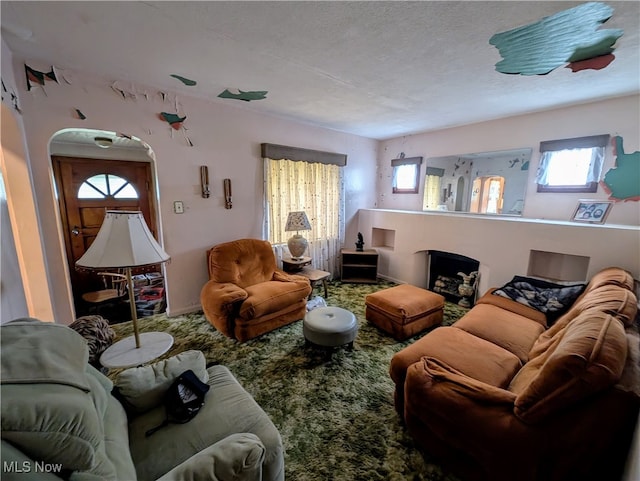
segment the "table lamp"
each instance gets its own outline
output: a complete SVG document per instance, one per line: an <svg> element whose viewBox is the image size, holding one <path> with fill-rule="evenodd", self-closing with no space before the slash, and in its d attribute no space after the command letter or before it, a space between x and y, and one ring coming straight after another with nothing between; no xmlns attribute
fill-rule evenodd
<svg viewBox="0 0 640 481"><path fill-rule="evenodd" d="M297 232L306 230L311 230L311 225L304 211L295 211L288 214L285 230L287 232L296 231L296 233L289 239L287 244L293 260L300 260L302 257L308 245L308 241L301 235Z"/></svg>
<svg viewBox="0 0 640 481"><path fill-rule="evenodd" d="M167 261L171 258L156 241L146 225L142 212L138 211L107 211L102 225L95 239L83 256L76 263L77 267L93 269L107 269L124 268L126 272L132 321L134 330L135 348L128 338L132 349L140 349L141 345L140 336L137 323L137 315L131 268L159 264ZM172 337L168 348L172 345Z"/></svg>

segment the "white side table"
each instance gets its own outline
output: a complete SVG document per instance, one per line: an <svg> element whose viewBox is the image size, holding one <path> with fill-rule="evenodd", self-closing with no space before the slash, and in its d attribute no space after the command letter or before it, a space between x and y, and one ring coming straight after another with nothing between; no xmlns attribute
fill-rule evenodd
<svg viewBox="0 0 640 481"><path fill-rule="evenodd" d="M100 363L107 368L127 368L141 365L151 361L159 357L170 349L173 344L173 337L167 333L161 332L140 333L140 347L136 348L134 336L128 337L113 344L103 352L100 358Z"/></svg>

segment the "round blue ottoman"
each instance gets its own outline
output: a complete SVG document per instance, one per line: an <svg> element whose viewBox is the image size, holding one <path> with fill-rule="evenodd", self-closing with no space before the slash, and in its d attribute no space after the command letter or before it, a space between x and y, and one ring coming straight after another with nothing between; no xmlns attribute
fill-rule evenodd
<svg viewBox="0 0 640 481"><path fill-rule="evenodd" d="M306 314L303 321L303 333L307 341L320 346L331 347L340 346L348 344L351 349L359 328L354 314L346 309L330 306L314 309Z"/></svg>

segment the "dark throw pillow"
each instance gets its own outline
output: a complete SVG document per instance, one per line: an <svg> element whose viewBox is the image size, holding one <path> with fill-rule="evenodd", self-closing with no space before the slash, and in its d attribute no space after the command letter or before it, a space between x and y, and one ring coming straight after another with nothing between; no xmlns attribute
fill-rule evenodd
<svg viewBox="0 0 640 481"><path fill-rule="evenodd" d="M570 308L586 287L586 283L579 283L568 285L555 283L540 279L521 276L515 276L512 280L503 286L493 292L493 294L508 298L544 313L549 321L553 322Z"/></svg>

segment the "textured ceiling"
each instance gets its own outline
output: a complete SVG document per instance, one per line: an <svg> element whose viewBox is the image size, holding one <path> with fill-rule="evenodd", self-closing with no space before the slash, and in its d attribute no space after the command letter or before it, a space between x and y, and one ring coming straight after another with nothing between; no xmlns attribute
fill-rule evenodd
<svg viewBox="0 0 640 481"><path fill-rule="evenodd" d="M274 2L266 1L254 2L55 2L1 1L2 37L10 48L37 68L56 67L106 76L111 79L157 87L367 137L381 139L630 94L640 91L640 4L636 2L605 2L614 8L614 15L602 28L622 28L624 32L615 49L616 58L606 69L575 72L563 67L543 76L506 75L496 72L495 65L502 57L488 41L493 34L531 23L582 3L549 1L521 2ZM267 99L247 102L216 97L225 89L268 90ZM192 88L171 77L173 73L198 82Z"/></svg>

